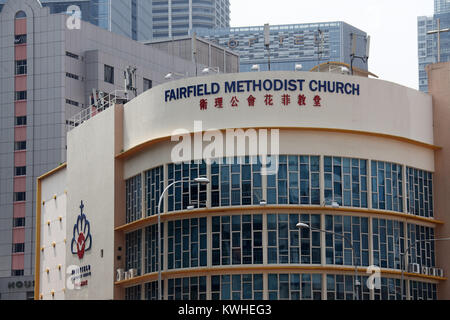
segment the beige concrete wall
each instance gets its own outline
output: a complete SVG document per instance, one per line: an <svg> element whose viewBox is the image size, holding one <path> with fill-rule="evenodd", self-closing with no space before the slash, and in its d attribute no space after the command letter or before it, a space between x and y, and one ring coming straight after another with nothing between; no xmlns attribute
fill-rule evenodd
<svg viewBox="0 0 450 320"><path fill-rule="evenodd" d="M322 132L303 130L280 130L280 155L300 154L351 157L372 160L391 162L400 164L432 172L434 171L434 150L412 144L381 137L377 137L346 133L328 132ZM124 163L124 175L125 179L131 178L141 172L158 166L162 164L172 163L171 156L172 150L178 142L164 141L166 142L160 142L128 159ZM203 150L211 143L209 142L203 142ZM252 155L249 151L247 142L247 154ZM194 154L193 145L190 153ZM223 146L226 144L224 139Z"/></svg>
<svg viewBox="0 0 450 320"><path fill-rule="evenodd" d="M379 80L328 73L298 72L259 72L253 73L227 74L170 81L141 95L126 105L124 117L124 147L125 151L145 142L163 137L172 136L174 130L183 128L193 133L194 121L203 121L203 130L214 129L263 127L284 128L300 127L305 128L327 128L368 132L395 136L418 141L433 145L432 112L431 97L421 92L388 82ZM259 90L240 93L225 93L225 83L230 81L261 80L279 80L297 79L304 80L303 91L290 91L286 90L274 91ZM165 91L200 84L210 84L214 82L219 83L221 91L215 95L188 98L165 103ZM359 86L360 95L329 93L318 93L310 90L309 85L310 81L325 81L349 83ZM291 105L282 106L281 99L283 94L291 94ZM273 95L273 106L267 106L264 102L266 93ZM304 94L306 98L306 106L298 106L298 94ZM223 97L223 108L214 108L216 97ZM200 110L200 99L208 99L208 110ZM248 106L247 99L252 94L256 99L254 108ZM314 98L317 93L321 98L321 107L314 107ZM239 107L231 107L230 101L235 96L239 101Z"/></svg>
<svg viewBox="0 0 450 320"><path fill-rule="evenodd" d="M41 205L40 246L40 264L37 270L40 280L38 296L43 300L65 300L66 276L66 265L65 260L67 248L65 239L67 239L66 228L67 213L66 208L67 203L66 186L66 170L61 170L41 181L41 203L37 205Z"/></svg>
<svg viewBox="0 0 450 320"><path fill-rule="evenodd" d="M436 173L434 176L434 201L436 218L445 222L445 224L437 228L437 233L437 238L450 237L450 140L450 63L440 63L427 66L428 77L429 81L429 93L432 95L434 112L433 116L435 144L443 148L435 152L435 165ZM436 245L437 265L443 268L445 276L449 277L450 269L450 241L438 241ZM450 299L450 281L446 281L441 283L438 289L440 299Z"/></svg>
<svg viewBox="0 0 450 320"><path fill-rule="evenodd" d="M67 169L68 201L67 205L68 217L67 221L68 235L68 250L66 256L66 265L91 266L91 276L82 280L88 280L88 284L80 290L67 290L66 298L70 300L108 300L114 298L114 288L113 284L115 279L114 263L115 257L114 247L115 205L115 154L116 150L115 141L115 126L116 108L111 107L68 133L68 147L67 154L68 162ZM92 247L90 251L86 251L84 257L81 261L77 255L72 254L70 248L73 226L77 223L77 218L80 213L80 204L82 200L84 205L84 213L90 223L90 229L92 237Z"/></svg>

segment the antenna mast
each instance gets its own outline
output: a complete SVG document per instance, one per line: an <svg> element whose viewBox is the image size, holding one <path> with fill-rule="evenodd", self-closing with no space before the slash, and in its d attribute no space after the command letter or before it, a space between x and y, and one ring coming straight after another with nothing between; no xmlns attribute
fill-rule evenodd
<svg viewBox="0 0 450 320"><path fill-rule="evenodd" d="M368 61L370 52L370 36L366 36L365 38L366 42L366 48L365 55L363 56L357 56L356 53L356 48L357 36L363 36L353 33L351 33L352 49L352 53L350 54L351 60L351 75L353 75L353 63L354 59L361 59L365 64Z"/></svg>
<svg viewBox="0 0 450 320"><path fill-rule="evenodd" d="M136 73L137 69L136 67L128 66L126 70L124 71L125 91L125 95L128 101L128 92L129 90L133 92L135 97L137 96L136 79Z"/></svg>
<svg viewBox="0 0 450 320"><path fill-rule="evenodd" d="M318 57L318 61L317 70L319 73L319 67L321 59L321 56L324 52L324 34L322 30L318 29L318 34L315 35L315 41L317 45L318 52L317 53Z"/></svg>
<svg viewBox="0 0 450 320"><path fill-rule="evenodd" d="M270 51L270 28L269 24L265 24L264 27L264 44L266 48L268 51L268 70L271 71Z"/></svg>

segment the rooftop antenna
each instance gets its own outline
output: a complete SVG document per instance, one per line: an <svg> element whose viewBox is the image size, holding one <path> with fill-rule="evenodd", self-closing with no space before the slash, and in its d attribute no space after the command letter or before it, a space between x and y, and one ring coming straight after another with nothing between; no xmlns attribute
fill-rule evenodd
<svg viewBox="0 0 450 320"><path fill-rule="evenodd" d="M365 56L368 61L370 54L370 45L371 37L369 36L367 36L366 41L366 56Z"/></svg>
<svg viewBox="0 0 450 320"><path fill-rule="evenodd" d="M192 41L192 54L194 59L196 72L196 76L198 76L198 72L197 57L197 36L195 31L193 32Z"/></svg>
<svg viewBox="0 0 450 320"><path fill-rule="evenodd" d="M268 51L268 70L271 71L270 51L270 26L268 23L264 25L264 44L265 46Z"/></svg>
<svg viewBox="0 0 450 320"><path fill-rule="evenodd" d="M137 96L136 79L136 74L137 68L132 66L128 66L126 70L124 71L125 89L125 94L128 101L128 91L132 91L133 92L135 96Z"/></svg>
<svg viewBox="0 0 450 320"><path fill-rule="evenodd" d="M351 60L351 75L353 75L354 74L353 69L353 63L354 59L360 59L364 62L362 63L367 63L370 53L370 36L366 36L360 35L353 33L351 33L352 45L352 53L350 54ZM356 53L356 48L357 38L358 36L363 37L365 37L366 43L366 48L365 55L363 56L358 56Z"/></svg>
<svg viewBox="0 0 450 320"><path fill-rule="evenodd" d="M315 41L318 47L318 66L317 70L319 73L319 67L321 58L321 54L323 54L324 50L324 34L322 30L318 29L318 33L315 37Z"/></svg>
<svg viewBox="0 0 450 320"><path fill-rule="evenodd" d="M93 106L98 107L98 91L96 89L92 89L92 99L91 101Z"/></svg>

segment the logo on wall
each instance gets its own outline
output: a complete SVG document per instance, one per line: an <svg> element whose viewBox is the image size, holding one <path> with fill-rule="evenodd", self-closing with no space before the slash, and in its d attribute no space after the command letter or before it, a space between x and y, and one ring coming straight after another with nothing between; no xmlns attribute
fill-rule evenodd
<svg viewBox="0 0 450 320"><path fill-rule="evenodd" d="M92 237L90 233L90 224L86 217L86 216L83 212L84 206L83 201L81 201L80 210L80 214L77 219L77 223L74 226L73 233L73 237L71 245L71 250L72 254L77 254L79 259L82 260L84 256L85 252L90 250L92 245Z"/></svg>

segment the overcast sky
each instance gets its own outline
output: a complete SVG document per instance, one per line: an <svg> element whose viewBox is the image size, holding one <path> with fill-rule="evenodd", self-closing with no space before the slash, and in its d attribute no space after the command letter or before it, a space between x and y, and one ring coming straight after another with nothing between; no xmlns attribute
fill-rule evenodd
<svg viewBox="0 0 450 320"><path fill-rule="evenodd" d="M418 90L418 63L417 40L417 16L432 15L434 10L434 0L428 0L294 0L230 0L231 6L231 27L237 27L262 25L269 22L271 25L335 21L344 21L368 33L371 37L371 52L369 60L369 70L384 80L395 82Z"/></svg>

